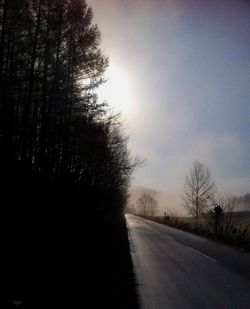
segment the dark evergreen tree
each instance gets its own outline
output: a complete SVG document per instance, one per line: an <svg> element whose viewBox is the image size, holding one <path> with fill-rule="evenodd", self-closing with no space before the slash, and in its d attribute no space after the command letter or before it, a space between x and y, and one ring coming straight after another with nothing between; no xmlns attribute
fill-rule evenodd
<svg viewBox="0 0 250 309"><path fill-rule="evenodd" d="M68 249L74 242L74 252L79 244L84 220L94 218L100 222L108 218L120 218L127 198L127 190L132 170L137 162L132 162L127 147L127 138L123 135L118 116L109 116L108 106L99 102L95 90L103 81L103 74L108 65L108 60L103 54L100 48L100 33L93 21L93 12L84 0L0 0L0 173L2 201L3 212L8 229L10 261L16 257L8 277L22 278L26 276L32 283L32 278L49 275L46 266L51 272L53 267L45 263L40 270L25 272L25 267L31 269L39 262L42 265L47 253L59 259L59 253L65 245ZM12 279L19 288L26 285ZM54 247L55 243L61 248L56 251ZM22 252L17 258L14 252Z"/></svg>

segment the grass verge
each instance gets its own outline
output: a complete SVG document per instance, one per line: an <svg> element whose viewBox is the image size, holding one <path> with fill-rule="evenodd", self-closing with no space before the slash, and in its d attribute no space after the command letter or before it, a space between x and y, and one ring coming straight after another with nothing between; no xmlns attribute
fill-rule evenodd
<svg viewBox="0 0 250 309"><path fill-rule="evenodd" d="M215 233L211 227L211 225L208 229L207 221L203 220L200 221L197 227L194 224L192 218L167 218L159 216L153 217L147 217L147 219L154 221L161 224L169 226L189 232L220 242L225 244L244 249L250 251L250 229L248 229L249 221L245 221L238 225L231 226L229 230L225 233L224 231Z"/></svg>

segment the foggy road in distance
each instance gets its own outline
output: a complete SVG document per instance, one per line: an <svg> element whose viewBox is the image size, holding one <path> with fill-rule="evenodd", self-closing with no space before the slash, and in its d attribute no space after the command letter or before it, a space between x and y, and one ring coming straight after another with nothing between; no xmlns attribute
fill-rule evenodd
<svg viewBox="0 0 250 309"><path fill-rule="evenodd" d="M245 309L250 308L250 254L235 248L230 247L196 235L156 223L127 213L126 217L130 240L130 245L136 278L138 285L138 293L142 309L193 308L225 308L236 309L240 308Z"/></svg>

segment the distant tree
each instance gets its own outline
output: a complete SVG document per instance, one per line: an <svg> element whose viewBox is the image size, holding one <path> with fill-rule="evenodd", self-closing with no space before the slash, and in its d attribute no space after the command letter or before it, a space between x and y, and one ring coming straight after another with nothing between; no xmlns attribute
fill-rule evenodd
<svg viewBox="0 0 250 309"><path fill-rule="evenodd" d="M126 210L125 208L126 213L128 213L135 214L136 212L136 208L134 203L132 202L128 202L126 206Z"/></svg>
<svg viewBox="0 0 250 309"><path fill-rule="evenodd" d="M245 211L250 211L250 193L248 193L242 196L236 196L232 197L232 199L236 209L238 210Z"/></svg>
<svg viewBox="0 0 250 309"><path fill-rule="evenodd" d="M147 193L143 193L139 199L137 201L137 205L138 213L143 216L154 216L157 212L158 211L157 202L151 195Z"/></svg>
<svg viewBox="0 0 250 309"><path fill-rule="evenodd" d="M245 199L245 203L248 210L250 211L250 193L246 193L248 194L245 194L244 199Z"/></svg>
<svg viewBox="0 0 250 309"><path fill-rule="evenodd" d="M212 179L210 171L206 165L197 161L194 161L189 173L186 177L184 183L184 192L183 197L184 205L188 211L195 219L196 227L198 222L198 218L201 213L207 210L213 199L216 190L215 185Z"/></svg>

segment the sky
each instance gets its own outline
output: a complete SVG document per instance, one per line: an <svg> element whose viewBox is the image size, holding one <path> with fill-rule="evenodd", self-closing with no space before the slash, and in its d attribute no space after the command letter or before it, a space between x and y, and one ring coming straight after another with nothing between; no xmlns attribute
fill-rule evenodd
<svg viewBox="0 0 250 309"><path fill-rule="evenodd" d="M122 111L125 129L130 137L129 146L132 153L146 159L146 164L134 173L133 184L137 186L143 186L177 196L181 194L184 179L194 160L198 160L208 166L220 192L232 195L238 195L250 192L250 2L246 0L131 0L88 0L87 2L94 10L94 19L102 35L102 50L110 58L110 66L106 74L107 81L98 91L100 100L107 100L115 111Z"/></svg>

